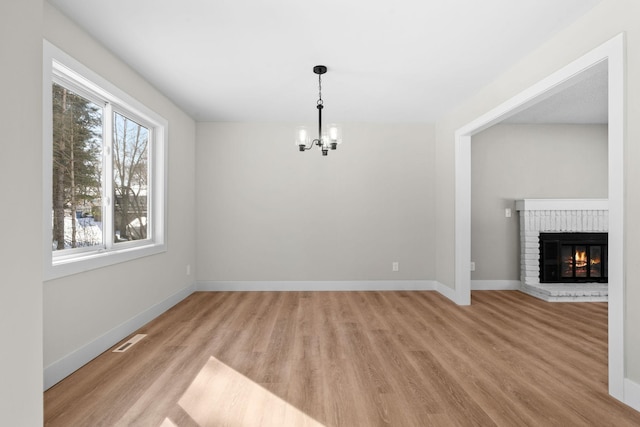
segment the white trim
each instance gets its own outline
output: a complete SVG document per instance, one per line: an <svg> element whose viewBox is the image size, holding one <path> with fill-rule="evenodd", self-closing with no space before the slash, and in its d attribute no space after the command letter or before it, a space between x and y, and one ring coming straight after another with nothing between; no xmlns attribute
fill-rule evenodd
<svg viewBox="0 0 640 427"><path fill-rule="evenodd" d="M157 317L193 293L195 289L194 285L190 285L112 329L101 336L44 368L44 389L46 390L60 381L99 355L125 338L130 334Z"/></svg>
<svg viewBox="0 0 640 427"><path fill-rule="evenodd" d="M516 200L515 205L517 211L562 210L608 210L608 199L523 199L521 200Z"/></svg>
<svg viewBox="0 0 640 427"><path fill-rule="evenodd" d="M153 255L166 251L168 223L167 219L168 199L166 195L168 188L168 121L122 90L76 60L46 40L43 40L43 193L43 206L51 206L52 190L52 112L51 85L55 72L60 74L56 79L67 79L86 86L88 92L100 97L110 105L116 105L121 113L138 120L149 130L154 147L150 150L149 177L151 184L151 190L148 201L151 212L147 222L150 239L133 242L119 243L117 247L104 247L87 251L75 250L68 254L53 254L51 241L52 231L51 211L43 208L42 217L43 240L42 245L42 264L44 281L50 280L142 257ZM107 195L112 193L107 182L104 189L106 196L103 204L107 210L112 208L113 200ZM112 233L106 224L105 231L110 237ZM106 124L110 119L110 113L105 119Z"/></svg>
<svg viewBox="0 0 640 427"><path fill-rule="evenodd" d="M382 280L380 281L198 281L195 288L199 291L399 291L403 290L410 291L429 291L436 290L436 282L429 280L406 280L390 281Z"/></svg>
<svg viewBox="0 0 640 427"><path fill-rule="evenodd" d="M470 206L471 192L470 146L471 136L501 121L562 90L570 79L596 64L606 60L608 64L609 94L608 100L609 120L608 130L609 232L609 393L618 400L623 400L625 367L624 354L624 320L625 316L624 297L624 135L625 109L624 77L625 71L625 35L621 33L495 108L455 131L455 286L458 304L470 300L470 270L471 236L470 232L471 212Z"/></svg>
<svg viewBox="0 0 640 427"><path fill-rule="evenodd" d="M625 377L624 384L624 403L636 410L640 412L640 384L637 383Z"/></svg>
<svg viewBox="0 0 640 427"><path fill-rule="evenodd" d="M608 58L609 93L608 104L609 113L608 136L608 169L609 179L608 192L609 204L608 265L609 301L608 305L609 369L609 393L618 400L622 400L623 396L625 372L625 294L624 251L624 165L625 117L625 42L624 34L620 34L605 45Z"/></svg>
<svg viewBox="0 0 640 427"><path fill-rule="evenodd" d="M521 282L518 280L470 280L471 290L520 290L521 286Z"/></svg>
<svg viewBox="0 0 640 427"><path fill-rule="evenodd" d="M137 246L129 248L100 252L90 252L83 256L79 255L69 259L68 262L59 261L54 265L45 264L51 259L51 249L48 250L49 259L45 258L44 275L44 281L47 281L111 265L161 253L166 251L166 245L153 244L142 246Z"/></svg>
<svg viewBox="0 0 640 427"><path fill-rule="evenodd" d="M459 305L466 305L464 304L460 304L457 299L457 295L455 289L452 288L446 285L439 282L436 282L436 291L453 302Z"/></svg>
<svg viewBox="0 0 640 427"><path fill-rule="evenodd" d="M456 302L461 305L471 305L471 299L471 267L471 152L471 135L462 135L459 130L456 134L455 147L455 210L454 214L455 226L455 282Z"/></svg>

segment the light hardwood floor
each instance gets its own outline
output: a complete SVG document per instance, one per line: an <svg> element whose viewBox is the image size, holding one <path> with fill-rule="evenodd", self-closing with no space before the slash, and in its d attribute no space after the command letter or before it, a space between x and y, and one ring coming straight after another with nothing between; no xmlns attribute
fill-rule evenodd
<svg viewBox="0 0 640 427"><path fill-rule="evenodd" d="M435 292L242 292L196 293L136 332L149 335L124 353L107 352L44 393L46 426L262 426L388 426L640 426L640 413L607 396L607 303L546 303L516 291L473 291L471 306L459 307Z"/></svg>

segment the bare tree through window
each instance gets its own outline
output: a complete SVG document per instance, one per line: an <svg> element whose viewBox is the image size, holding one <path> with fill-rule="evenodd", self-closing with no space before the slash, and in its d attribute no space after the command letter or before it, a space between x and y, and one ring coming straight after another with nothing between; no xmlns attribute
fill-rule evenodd
<svg viewBox="0 0 640 427"><path fill-rule="evenodd" d="M103 109L85 98L54 82L52 88L53 112L53 162L52 215L53 227L52 246L54 250L60 250L91 246L102 245L102 197L101 193L102 157L102 121Z"/></svg>
<svg viewBox="0 0 640 427"><path fill-rule="evenodd" d="M115 204L114 209L114 219L115 243L126 241L147 239L148 181L148 157L149 129L118 113L114 113L114 143L113 154Z"/></svg>

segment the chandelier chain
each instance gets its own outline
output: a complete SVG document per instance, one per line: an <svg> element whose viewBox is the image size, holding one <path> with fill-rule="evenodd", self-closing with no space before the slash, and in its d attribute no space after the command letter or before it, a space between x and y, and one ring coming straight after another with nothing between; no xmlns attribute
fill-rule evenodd
<svg viewBox="0 0 640 427"><path fill-rule="evenodd" d="M318 74L319 82L319 98L317 102L318 105L323 105L323 102L321 94L321 74Z"/></svg>

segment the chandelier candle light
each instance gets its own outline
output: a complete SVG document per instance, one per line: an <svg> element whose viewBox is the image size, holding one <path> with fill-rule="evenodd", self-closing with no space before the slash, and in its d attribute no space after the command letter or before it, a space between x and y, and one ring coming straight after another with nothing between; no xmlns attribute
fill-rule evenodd
<svg viewBox="0 0 640 427"><path fill-rule="evenodd" d="M323 156L327 156L329 149L335 150L341 142L341 129L336 125L332 123L329 127L328 132L323 133L322 124L322 117L323 103L321 91L321 76L327 72L327 67L323 65L318 65L313 68L313 72L318 75L319 87L319 99L317 100L318 118L318 138L310 141L310 133L305 126L298 127L296 138L296 144L301 152L311 149L315 145L321 148Z"/></svg>

